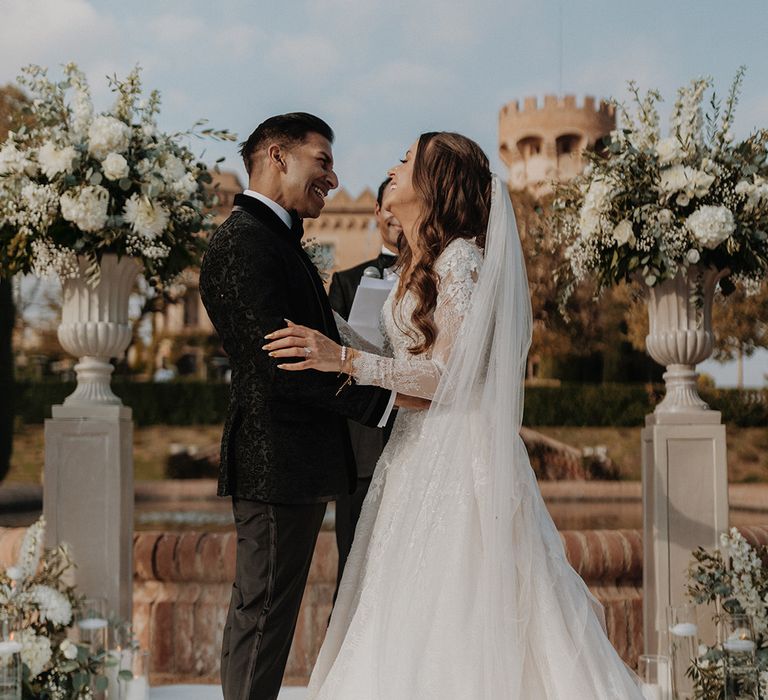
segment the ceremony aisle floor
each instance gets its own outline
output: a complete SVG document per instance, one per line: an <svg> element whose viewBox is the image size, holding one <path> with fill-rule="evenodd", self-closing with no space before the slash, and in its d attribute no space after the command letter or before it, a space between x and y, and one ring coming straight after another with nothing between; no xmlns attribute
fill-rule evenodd
<svg viewBox="0 0 768 700"><path fill-rule="evenodd" d="M152 687L150 691L150 700L222 700L222 692L220 686L210 685L169 685ZM306 689L299 687L284 687L279 696L278 700L303 700L306 696Z"/></svg>

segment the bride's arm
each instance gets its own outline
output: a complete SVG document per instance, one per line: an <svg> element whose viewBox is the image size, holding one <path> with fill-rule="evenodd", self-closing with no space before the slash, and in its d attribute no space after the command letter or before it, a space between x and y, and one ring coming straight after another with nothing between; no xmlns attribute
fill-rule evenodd
<svg viewBox="0 0 768 700"><path fill-rule="evenodd" d="M440 279L434 318L437 334L430 358L417 357L395 358L353 349L342 352L341 347L315 330L289 323L288 328L277 331L268 336L269 343L263 347L274 357L283 358L302 358L298 361L277 365L287 371L299 371L311 369L327 372L344 372L350 374L358 383L381 386L410 396L430 399L434 396L448 362L465 314L469 307L472 293L478 277L481 255L477 248L470 249L463 247L456 248L444 259L439 260L436 266Z"/></svg>
<svg viewBox="0 0 768 700"><path fill-rule="evenodd" d="M359 384L375 385L425 399L433 398L449 361L453 345L458 335L466 312L469 307L472 292L477 279L478 269L477 264L468 262L450 270L441 278L434 318L437 334L430 359L413 357L403 358L388 358L362 351L353 351L351 355L351 374Z"/></svg>

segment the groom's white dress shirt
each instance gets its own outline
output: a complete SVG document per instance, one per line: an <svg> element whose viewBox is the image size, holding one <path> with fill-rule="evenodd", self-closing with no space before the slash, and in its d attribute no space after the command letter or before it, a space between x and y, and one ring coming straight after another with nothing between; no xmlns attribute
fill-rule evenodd
<svg viewBox="0 0 768 700"><path fill-rule="evenodd" d="M291 217L288 211L283 207L268 197L254 190L246 189L243 194L254 198L261 202L271 209L281 220L290 229L292 225ZM385 427L393 410L397 392L393 390L386 408L379 422L377 427L381 428ZM392 253L385 248L382 250L391 255Z"/></svg>

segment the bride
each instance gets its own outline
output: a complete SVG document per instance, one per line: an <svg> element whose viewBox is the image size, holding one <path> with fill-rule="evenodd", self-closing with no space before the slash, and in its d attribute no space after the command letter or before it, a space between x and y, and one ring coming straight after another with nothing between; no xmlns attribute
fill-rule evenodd
<svg viewBox="0 0 768 700"><path fill-rule="evenodd" d="M531 310L522 252L509 196L502 181L490 172L487 157L475 143L459 134L424 133L391 172L390 209L401 223L408 244L400 258L400 277L381 313L386 348L374 349L345 327L341 338L352 347L341 347L314 330L292 324L268 336L267 352L278 358L303 358L279 365L286 371L342 372L360 384L372 384L432 400L429 410L400 410L389 442L376 468L324 642L309 684L309 697L315 700L618 700L642 698L635 678L623 663L605 634L601 607L567 561L559 535L545 507L520 436L524 372L531 331Z"/></svg>

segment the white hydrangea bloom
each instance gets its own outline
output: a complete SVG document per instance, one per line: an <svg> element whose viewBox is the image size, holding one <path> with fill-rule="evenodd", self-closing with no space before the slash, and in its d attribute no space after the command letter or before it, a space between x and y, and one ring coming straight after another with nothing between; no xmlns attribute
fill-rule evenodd
<svg viewBox="0 0 768 700"><path fill-rule="evenodd" d="M197 192L198 184L193 174L189 172L187 172L177 181L173 183L171 188L174 193L179 195L185 199L189 198L193 193Z"/></svg>
<svg viewBox="0 0 768 700"><path fill-rule="evenodd" d="M601 214L605 212L610 204L610 198L611 188L609 183L603 179L596 179L591 182L589 187L585 194L582 208L580 214L579 226L580 236L585 237L590 237L600 232L601 224Z"/></svg>
<svg viewBox="0 0 768 700"><path fill-rule="evenodd" d="M753 183L742 179L735 187L735 193L738 195L746 196L747 200L745 204L745 209L750 211L759 206L761 202L768 201L768 181L762 178L756 176Z"/></svg>
<svg viewBox="0 0 768 700"><path fill-rule="evenodd" d="M174 155L170 154L165 157L162 168L162 173L164 181L169 185L177 181L182 179L187 172L187 167L183 160Z"/></svg>
<svg viewBox="0 0 768 700"><path fill-rule="evenodd" d="M22 644L21 656L22 662L28 667L30 675L30 679L34 679L44 670L51 660L52 656L52 651L49 639L43 636L39 636L31 629L27 628L22 630L18 633L18 641Z"/></svg>
<svg viewBox="0 0 768 700"><path fill-rule="evenodd" d="M73 223L83 232L94 232L103 229L106 222L109 202L109 192L104 188L97 185L83 187L74 195L70 192L65 192L61 197L61 211L64 219Z"/></svg>
<svg viewBox="0 0 768 700"><path fill-rule="evenodd" d="M8 139L0 149L0 175L15 174L33 176L37 171L37 165L28 151L19 150L11 139Z"/></svg>
<svg viewBox="0 0 768 700"><path fill-rule="evenodd" d="M50 622L55 625L68 625L72 618L72 608L68 599L58 591L49 586L37 584L31 587L28 592L29 597L37 606L42 620Z"/></svg>
<svg viewBox="0 0 768 700"><path fill-rule="evenodd" d="M687 218L685 223L686 227L700 244L709 249L713 249L732 235L735 230L735 221L732 213L727 207L719 206L705 205L696 210Z"/></svg>
<svg viewBox="0 0 768 700"><path fill-rule="evenodd" d="M103 160L110 152L121 153L126 151L130 143L131 129L128 125L114 117L101 115L94 118L88 130L88 150L90 154L99 160Z"/></svg>
<svg viewBox="0 0 768 700"><path fill-rule="evenodd" d="M147 197L141 196L135 193L126 202L124 208L124 220L132 225L133 231L145 239L152 240L161 234L166 228L169 218L169 214L162 205L153 202Z"/></svg>
<svg viewBox="0 0 768 700"><path fill-rule="evenodd" d="M121 179L128 176L130 169L127 161L124 156L117 153L110 153L102 162L102 170L106 179L113 181Z"/></svg>
<svg viewBox="0 0 768 700"><path fill-rule="evenodd" d="M47 141L44 145L39 148L37 152L37 157L41 172L49 179L51 179L60 173L71 173L73 170L74 162L77 157L77 153L74 147L69 146L59 149L51 141Z"/></svg>

